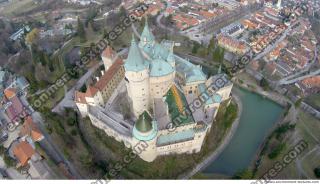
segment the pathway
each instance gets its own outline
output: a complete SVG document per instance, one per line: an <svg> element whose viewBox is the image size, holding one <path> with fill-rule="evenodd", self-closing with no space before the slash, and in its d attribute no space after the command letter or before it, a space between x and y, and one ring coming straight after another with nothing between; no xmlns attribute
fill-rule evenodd
<svg viewBox="0 0 320 184"><path fill-rule="evenodd" d="M156 21L160 28L164 29L165 30L169 31L170 35L172 33L174 33L174 29L172 28L167 27L167 26L162 24L161 21L161 20L164 16L164 15L163 11L159 16L158 15Z"/></svg>

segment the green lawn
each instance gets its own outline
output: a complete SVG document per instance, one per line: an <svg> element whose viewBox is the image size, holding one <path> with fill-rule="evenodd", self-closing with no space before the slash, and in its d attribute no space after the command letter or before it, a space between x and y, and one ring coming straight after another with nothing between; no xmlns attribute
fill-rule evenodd
<svg viewBox="0 0 320 184"><path fill-rule="evenodd" d="M320 110L320 94L315 94L311 95L305 99L306 102L315 108L319 110Z"/></svg>
<svg viewBox="0 0 320 184"><path fill-rule="evenodd" d="M38 6L39 5L35 4L33 0L11 0L11 2L7 5L6 5L4 9L1 13L7 16L12 16L23 13L29 11Z"/></svg>

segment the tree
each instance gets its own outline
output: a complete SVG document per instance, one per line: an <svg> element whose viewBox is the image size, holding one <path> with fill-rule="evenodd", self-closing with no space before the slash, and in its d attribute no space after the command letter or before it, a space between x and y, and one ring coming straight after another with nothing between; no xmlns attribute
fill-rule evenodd
<svg viewBox="0 0 320 184"><path fill-rule="evenodd" d="M0 155L3 155L4 154L6 150L3 146L4 145L0 145Z"/></svg>
<svg viewBox="0 0 320 184"><path fill-rule="evenodd" d="M87 87L85 83L80 89L80 93L81 92L85 93L87 89Z"/></svg>
<svg viewBox="0 0 320 184"><path fill-rule="evenodd" d="M193 54L197 54L199 47L200 49L200 44L198 42L194 42L193 45L192 52Z"/></svg>
<svg viewBox="0 0 320 184"><path fill-rule="evenodd" d="M4 29L5 27L5 23L2 18L1 20L0 18L0 29Z"/></svg>
<svg viewBox="0 0 320 184"><path fill-rule="evenodd" d="M298 108L301 106L303 99L304 98L302 98L298 99L295 103L295 107Z"/></svg>
<svg viewBox="0 0 320 184"><path fill-rule="evenodd" d="M39 30L36 28L33 29L33 30L26 35L25 40L28 45L32 45L36 40L37 39L39 34Z"/></svg>
<svg viewBox="0 0 320 184"><path fill-rule="evenodd" d="M273 149L272 149L270 153L268 155L269 159L274 159L279 156L284 149L285 149L286 145L287 144L283 143L278 145Z"/></svg>
<svg viewBox="0 0 320 184"><path fill-rule="evenodd" d="M82 22L78 16L78 23L77 32L80 39L81 44L82 43L86 41L86 35L83 23Z"/></svg>
<svg viewBox="0 0 320 184"><path fill-rule="evenodd" d="M260 82L260 86L265 90L268 90L269 89L269 85L268 81L264 78L262 78Z"/></svg>
<svg viewBox="0 0 320 184"><path fill-rule="evenodd" d="M123 17L127 15L127 12L125 8L123 7L125 6L121 6L119 11L120 15L120 17Z"/></svg>
<svg viewBox="0 0 320 184"><path fill-rule="evenodd" d="M7 166L8 167L15 167L16 163L16 161L12 158L6 153L5 152L3 159L5 163Z"/></svg>
<svg viewBox="0 0 320 184"><path fill-rule="evenodd" d="M211 50L212 52L214 48L215 50L216 46L215 39L216 38L212 37L209 43L208 48L208 52L209 54Z"/></svg>
<svg viewBox="0 0 320 184"><path fill-rule="evenodd" d="M247 170L243 170L243 171L238 172L231 178L234 179L252 179L253 177L253 173L251 171Z"/></svg>
<svg viewBox="0 0 320 184"><path fill-rule="evenodd" d="M318 167L314 169L314 173L317 178L320 178L320 167Z"/></svg>

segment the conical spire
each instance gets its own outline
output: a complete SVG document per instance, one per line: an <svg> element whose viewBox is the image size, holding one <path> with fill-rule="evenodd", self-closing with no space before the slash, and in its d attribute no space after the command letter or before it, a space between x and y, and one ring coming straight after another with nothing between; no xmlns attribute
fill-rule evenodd
<svg viewBox="0 0 320 184"><path fill-rule="evenodd" d="M148 43L152 43L155 39L154 35L152 33L149 28L148 24L148 20L146 16L145 22L145 26L143 31L141 35L141 40L139 40L144 42L146 41Z"/></svg>
<svg viewBox="0 0 320 184"><path fill-rule="evenodd" d="M130 48L127 60L126 61L124 66L125 66L126 71L135 71L135 72L144 70L147 66L142 55L138 46L135 39L134 35L132 33L132 39Z"/></svg>
<svg viewBox="0 0 320 184"><path fill-rule="evenodd" d="M151 129L152 131L152 119L149 114L145 111L139 116L139 118L135 125L136 129L141 132L145 133L150 131Z"/></svg>

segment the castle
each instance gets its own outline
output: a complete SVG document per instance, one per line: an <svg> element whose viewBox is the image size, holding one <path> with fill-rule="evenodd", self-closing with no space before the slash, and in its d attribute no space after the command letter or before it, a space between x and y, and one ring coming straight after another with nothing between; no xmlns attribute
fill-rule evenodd
<svg viewBox="0 0 320 184"><path fill-rule="evenodd" d="M147 144L139 154L140 158L148 162L152 162L157 156L170 154L195 153L200 151L205 137L209 131L217 113L221 103L230 99L230 95L233 84L226 78L225 74L218 74L209 78L206 76L201 67L193 64L187 60L176 55L173 51L175 44L173 41L163 40L161 43L157 42L146 21L146 24L138 42L133 35L127 59L123 59L114 52L111 47L106 48L102 54L102 58L106 71L102 71L95 84L88 86L86 92L75 92L75 102L79 111L83 117L89 117L93 125L105 131L107 135L112 137L121 142L128 148L135 148L141 141ZM126 119L121 112L112 109L120 100L125 99L127 95L127 103L130 104L131 117ZM217 83L223 84L217 88ZM125 92L120 94L120 90ZM175 126L167 126L171 124Z"/></svg>

